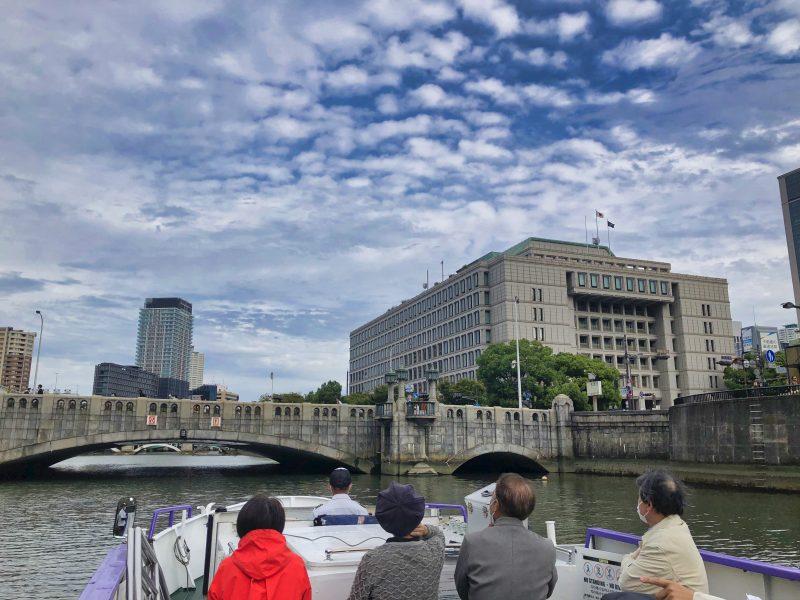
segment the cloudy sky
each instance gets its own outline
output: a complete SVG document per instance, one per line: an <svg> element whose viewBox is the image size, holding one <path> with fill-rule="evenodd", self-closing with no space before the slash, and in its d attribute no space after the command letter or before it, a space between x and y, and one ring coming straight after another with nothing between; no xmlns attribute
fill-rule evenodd
<svg viewBox="0 0 800 600"><path fill-rule="evenodd" d="M611 244L618 255L670 261L676 271L728 277L734 318L776 324L792 317L777 307L791 292L776 176L800 165L800 4L795 0L631 0L591 1L419 0L226 2L163 0L159 2L3 2L0 26L0 325L36 329L36 308L47 315L40 381L89 391L97 361L133 362L138 310L147 296L180 295L195 304L195 346L206 353L206 382L224 382L250 400L268 389L267 373L276 372L276 391L305 391L332 377L345 381L349 330L420 290L427 268L436 280L442 259L448 274L488 250L502 250L528 236L584 241L584 216L599 208L618 224Z"/></svg>

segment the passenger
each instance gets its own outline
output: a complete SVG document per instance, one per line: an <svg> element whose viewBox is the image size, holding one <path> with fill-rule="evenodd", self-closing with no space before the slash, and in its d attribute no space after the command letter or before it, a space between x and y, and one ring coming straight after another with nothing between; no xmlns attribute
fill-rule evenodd
<svg viewBox="0 0 800 600"><path fill-rule="evenodd" d="M663 588L655 595L656 600L723 600L722 598L701 592L696 592L674 581L652 577L642 577L640 581Z"/></svg>
<svg viewBox="0 0 800 600"><path fill-rule="evenodd" d="M411 485L401 485L394 482L388 488L380 492L377 499L375 516L383 529L393 535L382 545L367 551L359 564L348 600L392 599L401 600L437 600L439 583L444 560L445 535L436 527L422 524L425 508L425 499L417 493Z"/></svg>
<svg viewBox="0 0 800 600"><path fill-rule="evenodd" d="M698 592L708 593L708 582L704 565L687 525L681 518L685 507L685 493L683 484L666 471L652 470L640 476L636 481L639 490L636 509L638 517L649 527L637 549L633 552L624 556L622 560L619 584L622 590L656 595L663 590L656 585L642 581L641 577L653 577L673 580Z"/></svg>
<svg viewBox="0 0 800 600"><path fill-rule="evenodd" d="M283 600L311 600L311 587L303 559L289 550L282 532L285 524L285 512L278 499L258 494L246 502L237 516L236 529L240 539L237 549L221 563L211 583L208 595L209 600L269 599L276 598Z"/></svg>
<svg viewBox="0 0 800 600"><path fill-rule="evenodd" d="M536 500L534 490L524 478L514 473L504 473L499 478L489 505L490 526L484 530L467 535L463 540L455 572L455 582L459 597L463 600L543 600L551 596L557 581L555 548L552 543L529 530L522 522L534 511Z"/></svg>
<svg viewBox="0 0 800 600"><path fill-rule="evenodd" d="M325 515L369 515L367 509L351 499L349 493L352 487L352 480L350 472L345 467L340 467L333 470L329 477L329 486L333 497L328 501L315 508L312 513L314 517Z"/></svg>

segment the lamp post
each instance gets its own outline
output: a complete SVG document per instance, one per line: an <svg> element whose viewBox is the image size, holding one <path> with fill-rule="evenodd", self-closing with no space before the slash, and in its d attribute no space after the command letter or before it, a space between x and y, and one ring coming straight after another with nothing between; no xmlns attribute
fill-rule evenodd
<svg viewBox="0 0 800 600"><path fill-rule="evenodd" d="M516 309L514 318L515 328L516 352L517 387L518 397L518 408L522 410L521 370L520 363L519 338L519 326L518 322L519 314L519 298L515 296L514 301Z"/></svg>
<svg viewBox="0 0 800 600"><path fill-rule="evenodd" d="M42 342L43 330L43 315L40 310L36 310L35 314L39 315L40 319L40 332L35 370L34 379L34 385L33 387L35 392L37 388L39 362Z"/></svg>

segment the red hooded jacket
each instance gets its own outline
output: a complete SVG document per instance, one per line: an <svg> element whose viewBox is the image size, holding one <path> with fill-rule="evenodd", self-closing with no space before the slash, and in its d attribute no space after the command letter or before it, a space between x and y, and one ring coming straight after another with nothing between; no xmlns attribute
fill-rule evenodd
<svg viewBox="0 0 800 600"><path fill-rule="evenodd" d="M311 600L311 586L303 560L287 547L285 538L279 531L267 529L258 529L247 533L239 542L238 547L233 554L222 561L212 581L208 594L208 600Z"/></svg>

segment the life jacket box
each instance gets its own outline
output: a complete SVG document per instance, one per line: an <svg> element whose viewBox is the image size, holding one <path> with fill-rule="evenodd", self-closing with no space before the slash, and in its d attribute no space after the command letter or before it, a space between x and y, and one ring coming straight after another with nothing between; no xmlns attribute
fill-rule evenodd
<svg viewBox="0 0 800 600"><path fill-rule="evenodd" d="M490 525L491 521L489 513L489 507L495 488L495 483L490 484L464 497L468 515L467 528L467 534L482 530ZM523 523L527 527L528 522L527 518Z"/></svg>

